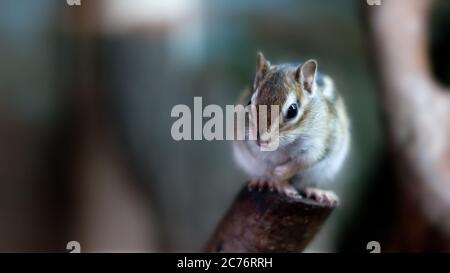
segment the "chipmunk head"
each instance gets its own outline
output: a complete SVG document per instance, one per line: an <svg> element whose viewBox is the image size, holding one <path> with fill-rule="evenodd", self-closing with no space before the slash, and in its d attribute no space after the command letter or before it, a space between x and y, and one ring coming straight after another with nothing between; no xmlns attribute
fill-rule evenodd
<svg viewBox="0 0 450 273"><path fill-rule="evenodd" d="M316 86L317 62L314 60L309 60L297 66L285 64L281 65L272 65L265 58L261 52L257 53L256 74L253 86L253 92L248 105L255 106L256 110L250 113L250 119L258 126L257 135L258 145L269 145L271 141L276 141L281 145L285 145L292 142L296 139L300 129L310 113L308 105L312 102L316 94ZM262 104L267 107L266 115L260 113ZM272 112L270 106L278 106L278 112ZM267 126L259 126L261 123L260 119L265 119Z"/></svg>

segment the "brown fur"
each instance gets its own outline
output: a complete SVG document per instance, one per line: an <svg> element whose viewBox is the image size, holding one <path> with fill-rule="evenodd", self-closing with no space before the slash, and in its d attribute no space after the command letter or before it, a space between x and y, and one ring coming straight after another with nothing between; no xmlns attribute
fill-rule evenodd
<svg viewBox="0 0 450 273"><path fill-rule="evenodd" d="M271 68L266 74L260 85L256 104L258 112L258 118L259 116L259 106L264 105L268 106L267 125L269 129L272 121L271 118L270 106L275 105L280 106L280 112L282 107L283 106L288 95L291 90L295 90L301 105L301 101L304 95L300 84L296 81L295 76L296 69L294 67L284 66L276 66ZM288 128L283 128L282 123L280 129L285 130ZM279 117L282 117L281 112ZM291 127L290 125L287 127Z"/></svg>

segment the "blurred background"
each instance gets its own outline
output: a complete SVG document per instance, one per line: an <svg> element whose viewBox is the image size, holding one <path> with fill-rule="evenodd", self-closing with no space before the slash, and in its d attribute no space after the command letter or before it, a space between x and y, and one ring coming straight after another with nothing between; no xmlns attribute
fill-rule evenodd
<svg viewBox="0 0 450 273"><path fill-rule="evenodd" d="M179 104L193 106L193 96L201 96L204 104L233 105L242 90L253 81L257 51L261 50L272 63L291 62L309 58L317 58L321 71L332 76L345 99L351 117L353 138L352 151L345 172L333 186L342 203L308 248L309 252L366 251L367 241L387 241L392 235L396 196L391 163L384 134L376 74L371 64L372 58L359 0L248 0L211 1L201 0L81 0L81 5L69 6L65 0L2 0L0 13L0 252L49 251L65 252L67 241L79 241L83 252L106 251L156 252L161 251L199 251L246 180L233 161L229 141L174 141L169 132L175 119L170 117L172 106ZM436 76L442 83L450 83L448 46L450 5L437 0L430 33L431 55Z"/></svg>

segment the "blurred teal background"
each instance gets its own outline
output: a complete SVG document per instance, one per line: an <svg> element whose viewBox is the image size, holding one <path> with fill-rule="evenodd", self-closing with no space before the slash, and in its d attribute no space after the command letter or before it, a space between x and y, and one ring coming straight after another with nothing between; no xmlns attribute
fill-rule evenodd
<svg viewBox="0 0 450 273"><path fill-rule="evenodd" d="M243 88L253 81L256 51L261 50L272 63L290 62L310 58L317 58L321 71L332 76L344 97L351 116L353 137L352 150L345 172L333 186L343 203L310 246L309 251L337 251L352 247L342 242L344 234L360 224L357 212L367 201L364 196L380 174L384 158L384 148L376 89L369 62L368 45L362 27L359 1L353 0L263 0L237 1L175 0L81 1L81 6L68 6L64 0L3 0L0 11L0 251L65 251L66 242L77 239L85 251L197 251L203 245L245 181L243 175L234 164L229 143L225 141L173 141L169 131L175 119L170 117L171 108L177 104L193 105L193 96L202 96L204 104L233 105ZM364 252L366 242L354 237L355 244ZM376 227L373 238L385 234ZM378 222L380 229L386 223Z"/></svg>

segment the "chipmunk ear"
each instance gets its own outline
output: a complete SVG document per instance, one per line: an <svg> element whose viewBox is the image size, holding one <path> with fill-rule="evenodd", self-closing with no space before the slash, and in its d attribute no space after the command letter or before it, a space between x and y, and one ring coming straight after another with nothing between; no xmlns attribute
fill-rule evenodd
<svg viewBox="0 0 450 273"><path fill-rule="evenodd" d="M269 70L270 66L270 62L266 60L262 52L258 52L257 54L256 67L256 73L253 87L253 91L256 90L266 75Z"/></svg>
<svg viewBox="0 0 450 273"><path fill-rule="evenodd" d="M297 81L301 84L302 89L306 91L311 94L314 92L314 84L317 72L317 70L318 64L316 60L308 60L297 68L294 73L294 76Z"/></svg>

